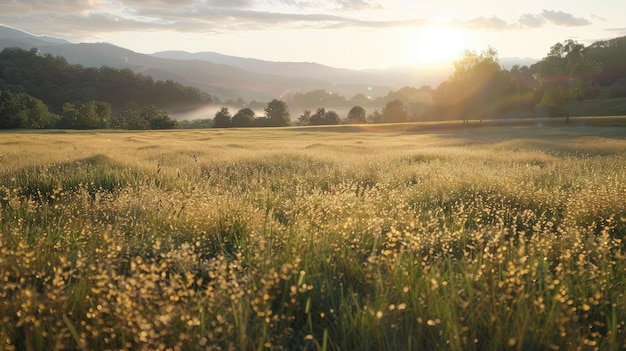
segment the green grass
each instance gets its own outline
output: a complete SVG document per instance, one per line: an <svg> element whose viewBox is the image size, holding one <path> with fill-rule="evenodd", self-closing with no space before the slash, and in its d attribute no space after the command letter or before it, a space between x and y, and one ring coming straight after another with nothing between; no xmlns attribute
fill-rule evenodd
<svg viewBox="0 0 626 351"><path fill-rule="evenodd" d="M521 122L489 121L467 127L456 123L242 130L111 133L3 133L0 161L0 350L88 349L391 350L621 350L626 343L626 271L624 241L626 227L626 118L573 118L567 127L562 120L529 120Z"/></svg>

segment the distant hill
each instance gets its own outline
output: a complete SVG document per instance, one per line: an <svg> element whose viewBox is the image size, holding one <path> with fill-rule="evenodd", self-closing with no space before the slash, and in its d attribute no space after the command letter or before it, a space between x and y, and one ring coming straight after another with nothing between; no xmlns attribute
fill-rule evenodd
<svg viewBox="0 0 626 351"><path fill-rule="evenodd" d="M191 53L179 51L165 51L150 55L140 54L127 49L104 43L72 43L64 39L33 35L13 28L0 26L0 49L6 47L17 47L29 50L37 47L41 52L65 57L69 63L92 67L108 66L115 68L129 68L135 72L151 76L157 80L173 80L182 84L196 87L224 101L237 99L265 101L294 93L322 89L350 98L358 93L374 97L384 96L391 91L407 86L419 87L429 85L435 88L449 76L453 69L450 62L435 66L408 65L376 70L353 70L336 68L309 62L272 62L249 58L234 57L212 52ZM533 63L523 59L501 59L522 64Z"/></svg>
<svg viewBox="0 0 626 351"><path fill-rule="evenodd" d="M36 36L18 29L13 28L0 25L0 40L3 40L3 42L9 42L12 40L18 43L22 43L27 42L34 44L48 43L59 44L71 44L71 42L63 39L46 36Z"/></svg>
<svg viewBox="0 0 626 351"><path fill-rule="evenodd" d="M355 70L336 68L310 62L277 62L267 61L251 58L244 58L225 55L213 52L206 52L192 53L181 51L163 51L150 55L156 57L186 61L197 60L232 66L255 73L314 79L332 83L334 87L338 85L352 85L359 84L369 86L382 86L397 89L408 85L419 87L425 85L437 85L447 78L453 67L448 63L439 67L433 66L402 66L385 69Z"/></svg>
<svg viewBox="0 0 626 351"><path fill-rule="evenodd" d="M71 43L62 39L35 36L12 28L0 26L0 48L15 47L26 49L37 48L42 52L65 57L69 63L93 67L107 66L115 68L128 68L138 73L152 76L157 80L174 80L186 85L195 86L223 100L242 98L246 100L255 100L266 101L289 93L319 89L326 89L349 96L360 92L374 94L382 95L393 89L393 86L378 86L371 84L351 84L345 87L333 80L288 74L282 75L269 72L256 72L233 66L196 59L192 60L171 59L141 54L106 43Z"/></svg>

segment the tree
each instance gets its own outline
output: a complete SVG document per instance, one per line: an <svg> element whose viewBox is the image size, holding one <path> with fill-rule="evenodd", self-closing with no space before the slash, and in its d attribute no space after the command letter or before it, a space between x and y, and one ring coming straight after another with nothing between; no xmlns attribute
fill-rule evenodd
<svg viewBox="0 0 626 351"><path fill-rule="evenodd" d="M238 111L231 119L231 123L233 127L247 127L251 126L254 121L255 117L255 112L250 108L243 108Z"/></svg>
<svg viewBox="0 0 626 351"><path fill-rule="evenodd" d="M91 101L78 107L70 103L65 103L63 106L62 118L60 124L63 128L76 129L99 129L109 128L111 121L111 106L109 103L100 101Z"/></svg>
<svg viewBox="0 0 626 351"><path fill-rule="evenodd" d="M558 43L552 46L547 56L536 64L536 84L535 88L541 96L541 103L548 107L550 114L554 116L565 116L568 123L570 114L569 108L571 100L575 98L582 99L584 95L591 87L591 77L600 71L600 65L593 60L586 57L584 45L578 43L570 39L562 43Z"/></svg>
<svg viewBox="0 0 626 351"><path fill-rule="evenodd" d="M14 93L10 91L0 91L0 129L27 128L36 129L53 127L56 122L56 117L49 112L47 107L42 101L24 93Z"/></svg>
<svg viewBox="0 0 626 351"><path fill-rule="evenodd" d="M497 103L502 95L508 94L509 89L505 86L507 80L504 76L506 73L498 63L497 51L491 47L479 54L472 51L466 50L454 64L455 70L448 80L438 87L434 95L435 108L442 117L454 119L463 119L464 123L468 123L470 118L484 118L497 111Z"/></svg>
<svg viewBox="0 0 626 351"><path fill-rule="evenodd" d="M382 112L382 123L395 123L404 122L408 121L408 114L406 110L405 106L403 102L399 100L395 100L388 102Z"/></svg>
<svg viewBox="0 0 626 351"><path fill-rule="evenodd" d="M364 108L358 105L353 107L349 110L347 117L348 122L355 123L366 123L366 112Z"/></svg>
<svg viewBox="0 0 626 351"><path fill-rule="evenodd" d="M94 128L104 129L109 127L111 123L111 104L106 102L100 101L90 101L82 106L80 112L90 123L90 127L96 127Z"/></svg>
<svg viewBox="0 0 626 351"><path fill-rule="evenodd" d="M315 114L311 115L309 122L310 125L334 125L340 123L340 118L338 114L334 111L326 111L325 108L318 108Z"/></svg>
<svg viewBox="0 0 626 351"><path fill-rule="evenodd" d="M399 100L404 103L407 114L409 120L424 120L432 117L431 116L433 101L433 92L430 86L423 86L420 88L405 86L397 91L388 93L386 97L382 98L382 102L385 104L394 100Z"/></svg>
<svg viewBox="0 0 626 351"><path fill-rule="evenodd" d="M139 108L127 110L121 113L119 117L114 122L114 127L122 129L136 130L159 129L171 129L178 128L179 126L178 122L170 118L168 113L166 110L153 106L144 106Z"/></svg>
<svg viewBox="0 0 626 351"><path fill-rule="evenodd" d="M327 111L325 116L326 124L331 125L335 125L340 124L341 120L340 116L334 111L331 110Z"/></svg>
<svg viewBox="0 0 626 351"><path fill-rule="evenodd" d="M310 116L309 123L311 125L321 125L325 124L325 118L326 112L325 108L321 107L319 108L318 108L314 114Z"/></svg>
<svg viewBox="0 0 626 351"><path fill-rule="evenodd" d="M222 107L215 115L214 119L213 120L214 124L213 127L216 128L228 128L232 126L231 120L231 116L228 108L226 107Z"/></svg>
<svg viewBox="0 0 626 351"><path fill-rule="evenodd" d="M179 127L178 123L175 119L170 118L168 113L165 109L161 108L152 105L141 107L139 110L140 115L149 122L150 129L174 129Z"/></svg>
<svg viewBox="0 0 626 351"><path fill-rule="evenodd" d="M112 123L115 128L130 130L146 130L150 129L150 124L148 120L142 116L138 109L132 109L121 112L117 119Z"/></svg>
<svg viewBox="0 0 626 351"><path fill-rule="evenodd" d="M383 118L381 112L377 109L374 110L374 111L367 116L367 120L371 123L381 123Z"/></svg>
<svg viewBox="0 0 626 351"><path fill-rule="evenodd" d="M265 109L266 116L272 126L288 126L290 122L290 115L287 104L280 100L274 99L270 102L269 102Z"/></svg>
<svg viewBox="0 0 626 351"><path fill-rule="evenodd" d="M307 109L308 110L304 110L303 114L299 116L298 120L299 124L305 126L310 124L311 112L311 111Z"/></svg>

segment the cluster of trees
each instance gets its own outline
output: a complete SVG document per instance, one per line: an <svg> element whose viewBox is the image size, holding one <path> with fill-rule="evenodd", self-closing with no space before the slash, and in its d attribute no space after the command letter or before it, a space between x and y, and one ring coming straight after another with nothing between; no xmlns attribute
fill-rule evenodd
<svg viewBox="0 0 626 351"><path fill-rule="evenodd" d="M555 44L544 58L531 66L513 66L511 70L504 69L499 63L497 51L492 48L479 52L465 51L454 64L454 71L448 79L435 89L428 87L417 88L406 87L374 101L365 100L366 96L354 96L349 102L364 99L355 108L363 104L385 104L381 113L377 110L366 116L365 121L372 123L392 123L425 120L462 120L467 122L472 119L496 118L534 109L538 104L551 116L569 116L572 101L596 98L599 94L602 86L609 86L608 97L626 97L626 37L607 41L598 42L588 47L571 40ZM314 115L307 109L298 121L306 125L339 123L332 112L320 107ZM349 100L321 90L294 96L295 102L312 104L317 100L324 102L344 103ZM362 117L355 119L349 116L342 122L364 122Z"/></svg>
<svg viewBox="0 0 626 351"><path fill-rule="evenodd" d="M399 100L403 102L405 106L410 120L414 120L425 119L431 111L430 107L432 104L432 89L428 86L424 86L420 88L405 87L397 91L391 91L385 96L373 98L362 93L358 93L349 99L341 95L321 89L314 90L307 92L298 92L287 98L288 103L305 109L305 113L312 114L312 109L321 108L318 106L383 106L394 100ZM346 120L353 120L353 118L346 118ZM367 122L364 118L362 122Z"/></svg>
<svg viewBox="0 0 626 351"><path fill-rule="evenodd" d="M60 117L49 112L47 107L42 101L24 93L16 93L6 90L0 90L0 129L7 129L26 128L31 129L50 128L57 124Z"/></svg>
<svg viewBox="0 0 626 351"><path fill-rule="evenodd" d="M397 99L388 102L381 112L376 109L371 113L367 115L366 109L359 105L353 106L348 112L346 117L342 120L339 114L332 110L327 110L322 107L318 108L314 114L310 110L306 110L299 116L298 121L300 125L325 125L348 124L379 123L398 123L411 121L408 110L404 103L401 100Z"/></svg>
<svg viewBox="0 0 626 351"><path fill-rule="evenodd" d="M228 108L229 107L222 107L216 114L213 120L213 127L218 128L243 127L273 127L288 126L290 123L290 113L287 104L283 101L275 99L269 102L265 108L265 116L257 117L254 111L250 108L242 108L232 117Z"/></svg>
<svg viewBox="0 0 626 351"><path fill-rule="evenodd" d="M7 90L0 90L0 129L10 129L25 128L32 129L51 128L74 129L104 129L109 128L143 130L150 129L170 129L179 127L178 122L170 118L166 110L153 106L145 106L126 110L119 114L116 118L112 118L112 109L110 103L96 100L81 104L65 103L60 114L51 113L44 102L25 93L18 93Z"/></svg>

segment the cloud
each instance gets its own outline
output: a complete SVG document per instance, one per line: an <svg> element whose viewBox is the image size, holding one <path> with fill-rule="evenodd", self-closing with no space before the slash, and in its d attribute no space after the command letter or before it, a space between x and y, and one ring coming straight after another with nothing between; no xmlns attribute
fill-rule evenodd
<svg viewBox="0 0 626 351"><path fill-rule="evenodd" d="M495 16L489 17L480 17L474 18L468 21L460 22L462 26L474 29L502 30L509 28L509 24L504 20Z"/></svg>
<svg viewBox="0 0 626 351"><path fill-rule="evenodd" d="M377 9L381 9L382 6L372 1L364 0L334 0L330 1L302 0L278 0L279 3L285 5L301 9L333 10L351 11L358 10Z"/></svg>
<svg viewBox="0 0 626 351"><path fill-rule="evenodd" d="M588 17L591 19L595 21L602 22L606 22L607 20L607 18L598 15L592 14Z"/></svg>
<svg viewBox="0 0 626 351"><path fill-rule="evenodd" d="M427 21L422 19L394 20L365 20L341 16L337 9L376 9L379 5L367 0L337 0L333 1L279 0L292 6L311 6L325 7L332 6L334 10L286 12L277 12L254 10L255 4L263 1L243 0L127 0L114 0L71 1L39 0L51 7L42 7L37 5L38 1L29 0L18 3L14 1L12 11L3 11L0 15L0 22L38 34L44 27L45 35L57 35L75 41L97 37L106 33L140 31L172 31L202 33L209 34L278 29L331 29L356 27L367 28L387 28L424 25Z"/></svg>
<svg viewBox="0 0 626 351"><path fill-rule="evenodd" d="M565 26L581 26L590 25L591 23L590 21L584 18L579 17L575 17L574 15L561 11L557 11L547 10L544 9L541 14L541 16L551 23L556 25Z"/></svg>
<svg viewBox="0 0 626 351"><path fill-rule="evenodd" d="M560 26L583 26L592 24L589 20L561 11L544 10L538 14L529 13L521 15L517 21L508 22L496 16L486 17L479 17L463 22L457 22L457 25L469 28L499 31L510 30L516 30L522 28L541 28L548 24Z"/></svg>
<svg viewBox="0 0 626 351"><path fill-rule="evenodd" d="M248 8L252 6L254 2L251 0L211 0L207 2L211 6L221 7L238 8Z"/></svg>
<svg viewBox="0 0 626 351"><path fill-rule="evenodd" d="M546 23L546 19L540 15L528 14L523 14L518 21L519 24L525 27L533 28L537 28L541 27Z"/></svg>
<svg viewBox="0 0 626 351"><path fill-rule="evenodd" d="M0 23L12 26L38 34L55 35L76 41L97 37L111 32L157 31L161 30L210 34L279 29L395 28L402 27L417 27L433 23L424 18L383 18L385 11L381 11L381 19L363 19L358 16L358 12L383 9L383 1L365 0L179 0L93 0L89 1L75 0L7 0L0 15ZM526 13L511 22L496 16L478 17L467 20L452 21L447 24L473 29L497 31L517 30L521 28L539 28L547 25L570 26L589 25L590 21L562 11L544 10L538 14ZM273 12L274 8L283 12Z"/></svg>
<svg viewBox="0 0 626 351"><path fill-rule="evenodd" d="M80 12L99 9L98 3L101 1L61 0L49 0L45 1L39 0L10 0L6 1L3 1L2 8L2 15L22 15L37 12Z"/></svg>
<svg viewBox="0 0 626 351"><path fill-rule="evenodd" d="M378 4L374 4L368 1L360 0L338 0L336 1L341 10L354 10L377 9L382 9L382 6Z"/></svg>
<svg viewBox="0 0 626 351"><path fill-rule="evenodd" d="M591 21L581 17L576 17L572 14L561 11L545 10L545 9L538 14L529 13L523 14L516 23L517 26L523 28L539 28L545 26L546 24L550 24L558 26L573 27L590 25ZM591 15L591 19L599 19L599 17Z"/></svg>

